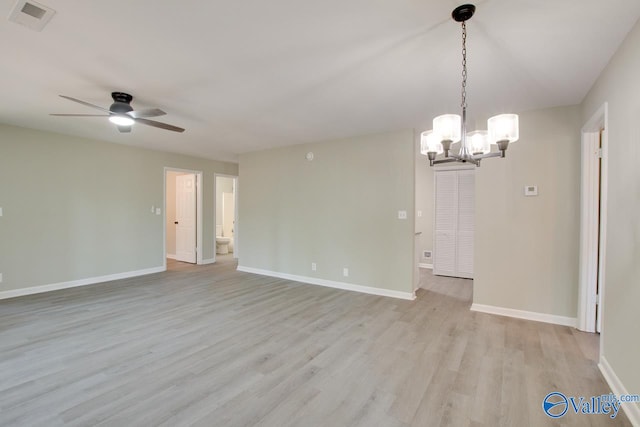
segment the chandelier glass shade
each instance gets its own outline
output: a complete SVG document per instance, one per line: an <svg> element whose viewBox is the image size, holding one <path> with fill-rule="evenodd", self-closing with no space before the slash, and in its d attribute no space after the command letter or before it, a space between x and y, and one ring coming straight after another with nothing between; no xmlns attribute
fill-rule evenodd
<svg viewBox="0 0 640 427"><path fill-rule="evenodd" d="M518 114L501 114L490 118L487 123L487 130L477 130L467 133L466 122L467 51L466 44L467 35L466 23L475 13L475 5L466 4L458 7L451 13L454 20L461 23L462 29L462 80L461 101L462 115L452 114L444 114L433 119L433 129L421 133L421 154L428 156L431 166L441 163L456 162L471 163L479 166L482 159L492 157L504 157L509 144L519 140L519 131ZM460 142L459 152L455 154L450 152L452 144ZM498 151L492 152L491 146L496 144ZM445 154L440 158L436 158L440 154Z"/></svg>

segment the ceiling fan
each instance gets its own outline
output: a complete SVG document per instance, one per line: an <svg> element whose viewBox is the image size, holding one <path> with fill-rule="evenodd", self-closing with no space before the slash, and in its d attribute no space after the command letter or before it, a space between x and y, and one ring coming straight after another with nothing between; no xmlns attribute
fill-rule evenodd
<svg viewBox="0 0 640 427"><path fill-rule="evenodd" d="M165 123L147 119L150 117L157 117L167 114L158 108L139 110L134 110L130 104L133 98L132 95L121 92L112 92L113 104L107 109L75 98L63 95L58 95L61 97L101 111L108 114L49 114L53 116L82 117L108 117L111 122L117 125L119 131L125 133L131 132L131 128L134 123L139 123L159 128L176 132L184 132L185 129Z"/></svg>

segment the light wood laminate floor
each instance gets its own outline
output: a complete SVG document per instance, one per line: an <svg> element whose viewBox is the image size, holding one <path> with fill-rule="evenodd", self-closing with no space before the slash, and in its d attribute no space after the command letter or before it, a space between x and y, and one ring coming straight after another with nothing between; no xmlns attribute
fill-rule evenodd
<svg viewBox="0 0 640 427"><path fill-rule="evenodd" d="M610 392L596 367L597 337L570 328L470 312L472 281L435 277L425 269L417 301L405 301L302 284L235 271L235 263L229 258L215 265L195 266L169 261L169 271L143 277L0 301L0 425L7 426L343 426L463 426L630 425L622 410L614 421L606 417L568 414L555 422L542 412L542 399L547 393L558 390L574 396L600 395Z"/></svg>

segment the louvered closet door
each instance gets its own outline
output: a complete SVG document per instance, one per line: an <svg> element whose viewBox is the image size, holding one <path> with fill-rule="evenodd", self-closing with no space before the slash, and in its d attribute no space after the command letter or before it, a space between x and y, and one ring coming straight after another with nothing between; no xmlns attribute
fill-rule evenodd
<svg viewBox="0 0 640 427"><path fill-rule="evenodd" d="M473 277L475 201L475 170L448 170L435 172L435 214L434 237L434 274L438 275L469 278Z"/></svg>
<svg viewBox="0 0 640 427"><path fill-rule="evenodd" d="M458 171L457 201L458 200L456 247L457 252L456 259L457 263L456 276L458 277L473 278L474 244L475 197L475 170Z"/></svg>
<svg viewBox="0 0 640 427"><path fill-rule="evenodd" d="M434 241L434 256L433 273L437 275L454 276L456 271L456 223L457 201L457 175L456 171L435 171L435 218Z"/></svg>

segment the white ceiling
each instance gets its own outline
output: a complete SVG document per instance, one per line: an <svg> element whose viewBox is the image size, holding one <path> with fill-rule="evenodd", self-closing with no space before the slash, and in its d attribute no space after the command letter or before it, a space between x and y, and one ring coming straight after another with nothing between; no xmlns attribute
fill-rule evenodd
<svg viewBox="0 0 640 427"><path fill-rule="evenodd" d="M194 0L172 1L138 0L80 1L38 0L58 13L41 33L7 21L16 1L0 1L0 53L0 122L84 137L235 162L238 153L287 145L409 128L427 129L433 116L459 110L460 60L460 26L450 19L450 12L462 1L428 0L328 0L318 1L282 0ZM579 103L640 15L640 0L484 0L475 2L478 12L468 24L469 108L471 122L501 112L512 112ZM108 108L112 91L131 92L135 109L157 107L169 113L157 119L187 129L181 134L136 124L131 134L121 134L104 118L51 117L49 113L95 113L91 109L58 97L60 93Z"/></svg>

